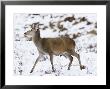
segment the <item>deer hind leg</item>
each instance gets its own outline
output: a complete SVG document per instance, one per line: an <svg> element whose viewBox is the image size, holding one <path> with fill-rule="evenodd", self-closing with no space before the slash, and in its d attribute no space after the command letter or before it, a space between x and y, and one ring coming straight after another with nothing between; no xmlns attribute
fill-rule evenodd
<svg viewBox="0 0 110 89"><path fill-rule="evenodd" d="M52 71L55 72L55 70L53 64L53 56L54 55L50 54L50 60L52 67Z"/></svg>
<svg viewBox="0 0 110 89"><path fill-rule="evenodd" d="M68 55L70 61L68 67L68 69L69 71L73 60L73 57L70 55Z"/></svg>
<svg viewBox="0 0 110 89"><path fill-rule="evenodd" d="M85 69L85 66L81 64L80 55L74 51L72 51L72 55L74 56L78 59L81 71L83 69Z"/></svg>
<svg viewBox="0 0 110 89"><path fill-rule="evenodd" d="M39 59L43 56L39 55L34 64L30 72L31 73L32 73L35 67L39 60Z"/></svg>

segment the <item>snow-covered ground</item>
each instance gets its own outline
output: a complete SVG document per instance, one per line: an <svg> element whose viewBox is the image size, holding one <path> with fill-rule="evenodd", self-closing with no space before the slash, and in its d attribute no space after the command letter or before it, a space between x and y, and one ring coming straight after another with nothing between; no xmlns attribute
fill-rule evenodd
<svg viewBox="0 0 110 89"><path fill-rule="evenodd" d="M96 14L92 13L86 14L81 13L71 14L31 14L17 13L15 14L14 15L14 51L13 49L14 55L14 75L18 75L45 76L86 76L88 75L93 76L97 75L97 18ZM30 25L38 22L41 24L40 27L40 33L42 38L53 38L63 36L68 36L74 40L75 40L76 44L76 52L80 54L80 57L82 64L86 66L86 68L82 70L80 70L78 60L77 58L73 57L74 59L70 70L67 70L68 65L69 63L69 59L64 57L65 56L54 56L54 66L56 70L55 72L52 72L50 60L48 55L45 55L45 58L40 59L40 60L37 64L33 72L33 73L30 74L30 71L35 61L38 56L38 51L36 47L32 41L24 37L24 32L25 32L31 29L31 27ZM63 25L63 28L57 27L60 26Z"/></svg>

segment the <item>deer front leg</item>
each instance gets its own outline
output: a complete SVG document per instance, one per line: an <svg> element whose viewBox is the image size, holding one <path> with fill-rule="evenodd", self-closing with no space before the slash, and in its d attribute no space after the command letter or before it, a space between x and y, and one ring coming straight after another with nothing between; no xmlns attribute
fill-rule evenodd
<svg viewBox="0 0 110 89"><path fill-rule="evenodd" d="M54 55L50 54L50 60L52 67L52 71L55 72L55 70L53 64L53 56Z"/></svg>
<svg viewBox="0 0 110 89"><path fill-rule="evenodd" d="M31 73L32 73L36 65L41 57L41 55L39 55L34 64L30 72Z"/></svg>

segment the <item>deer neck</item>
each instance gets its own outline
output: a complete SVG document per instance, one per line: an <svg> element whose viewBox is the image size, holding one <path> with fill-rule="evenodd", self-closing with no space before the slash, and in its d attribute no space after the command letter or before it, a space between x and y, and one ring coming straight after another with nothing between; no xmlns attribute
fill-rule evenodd
<svg viewBox="0 0 110 89"><path fill-rule="evenodd" d="M33 41L36 46L39 47L40 45L40 41L42 38L40 36L40 32L35 32L35 33L32 38Z"/></svg>

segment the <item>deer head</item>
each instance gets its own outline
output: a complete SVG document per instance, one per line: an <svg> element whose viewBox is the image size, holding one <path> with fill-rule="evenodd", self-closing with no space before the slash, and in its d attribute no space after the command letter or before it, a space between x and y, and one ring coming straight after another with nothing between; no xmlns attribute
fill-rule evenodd
<svg viewBox="0 0 110 89"><path fill-rule="evenodd" d="M40 37L39 24L40 23L33 23L31 26L31 30L28 31L24 33L24 36L30 38L30 37L34 37L35 36Z"/></svg>

